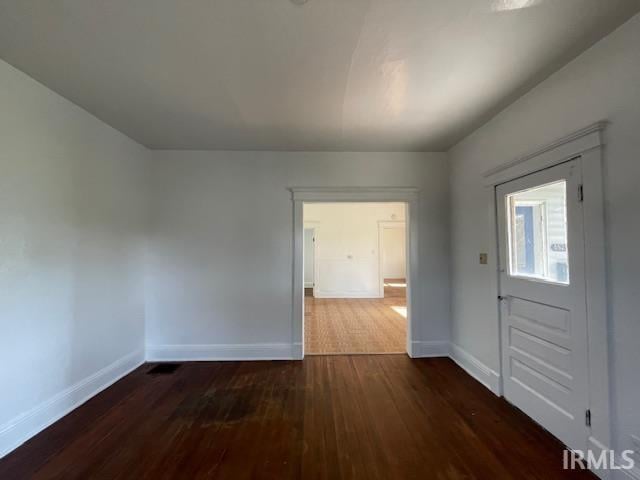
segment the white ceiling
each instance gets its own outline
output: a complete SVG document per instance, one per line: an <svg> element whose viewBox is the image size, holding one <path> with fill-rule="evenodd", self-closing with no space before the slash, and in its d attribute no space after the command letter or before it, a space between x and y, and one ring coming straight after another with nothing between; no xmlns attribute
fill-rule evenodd
<svg viewBox="0 0 640 480"><path fill-rule="evenodd" d="M429 151L445 150L502 107L640 10L639 0L307 0L98 0L1 0L0 5L0 57L148 147L163 149Z"/></svg>

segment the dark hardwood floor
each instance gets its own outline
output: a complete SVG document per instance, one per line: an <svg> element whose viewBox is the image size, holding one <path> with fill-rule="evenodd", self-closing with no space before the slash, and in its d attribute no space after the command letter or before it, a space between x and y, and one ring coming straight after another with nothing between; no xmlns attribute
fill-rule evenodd
<svg viewBox="0 0 640 480"><path fill-rule="evenodd" d="M144 365L49 428L0 461L0 479L260 479L339 479L343 478L380 479L527 479L596 478L585 472L562 472L562 445L518 410L489 392L448 359L411 360L404 355L312 356L301 362L221 362L183 363L172 375L146 375L152 365Z"/></svg>

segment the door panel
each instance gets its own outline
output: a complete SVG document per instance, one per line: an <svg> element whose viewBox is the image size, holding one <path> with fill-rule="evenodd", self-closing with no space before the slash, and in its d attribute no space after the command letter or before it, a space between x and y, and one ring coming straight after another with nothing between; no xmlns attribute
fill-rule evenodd
<svg viewBox="0 0 640 480"><path fill-rule="evenodd" d="M570 368L570 350L555 343L544 340L537 336L526 332L512 326L510 330L510 344L514 352L524 355L533 360L542 368L548 371L550 376L558 375L562 378L569 379L572 378L568 372ZM559 378L557 382L563 382Z"/></svg>
<svg viewBox="0 0 640 480"><path fill-rule="evenodd" d="M540 326L553 331L568 334L570 329L569 314L567 310L520 298L513 298L509 304L509 315L514 318L532 322Z"/></svg>
<svg viewBox="0 0 640 480"><path fill-rule="evenodd" d="M571 448L585 449L589 430L585 425L588 391L586 306L584 268L584 240L582 207L578 193L581 180L581 165L579 159L500 185L496 189L500 250L501 325L504 396Z"/></svg>
<svg viewBox="0 0 640 480"><path fill-rule="evenodd" d="M513 354L510 359L511 380L524 389L524 394L528 391L536 397L527 399L527 401L535 400L544 402L550 414L561 414L567 418L561 418L562 421L573 421L573 416L571 413L572 390L567 384L566 379L558 378L560 376L539 367L525 357L519 357ZM555 417L553 421L559 421Z"/></svg>

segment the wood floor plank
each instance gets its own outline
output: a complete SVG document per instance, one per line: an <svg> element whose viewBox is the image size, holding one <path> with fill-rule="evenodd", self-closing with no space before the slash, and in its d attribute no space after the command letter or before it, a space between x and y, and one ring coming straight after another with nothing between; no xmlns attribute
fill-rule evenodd
<svg viewBox="0 0 640 480"><path fill-rule="evenodd" d="M384 298L316 298L305 295L305 329L305 353L309 355L322 354L369 353L406 353L407 332L406 309L406 281L402 279L386 279L384 285Z"/></svg>
<svg viewBox="0 0 640 480"><path fill-rule="evenodd" d="M0 478L15 479L308 479L317 480L350 479L573 479L596 478L586 471L562 471L562 445L525 415L483 387L448 359L410 359L404 355L311 356L300 362L186 362L170 375L146 375L151 365L141 367L4 458L0 460Z"/></svg>

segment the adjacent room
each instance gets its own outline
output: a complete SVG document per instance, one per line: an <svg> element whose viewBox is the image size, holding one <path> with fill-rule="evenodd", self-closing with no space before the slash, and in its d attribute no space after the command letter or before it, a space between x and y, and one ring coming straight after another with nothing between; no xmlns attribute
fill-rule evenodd
<svg viewBox="0 0 640 480"><path fill-rule="evenodd" d="M312 203L304 205L304 281L305 285L304 354L364 354L405 353L407 344L406 263L406 206L401 203Z"/></svg>
<svg viewBox="0 0 640 480"><path fill-rule="evenodd" d="M640 0L109 0L1 0L0 5L0 480L229 479L640 480L640 281L640 215Z"/></svg>

